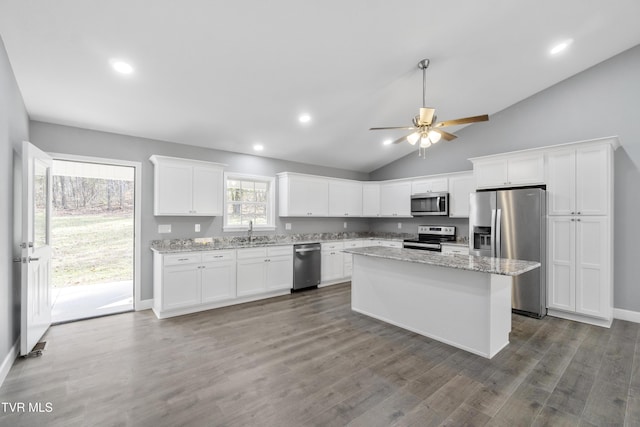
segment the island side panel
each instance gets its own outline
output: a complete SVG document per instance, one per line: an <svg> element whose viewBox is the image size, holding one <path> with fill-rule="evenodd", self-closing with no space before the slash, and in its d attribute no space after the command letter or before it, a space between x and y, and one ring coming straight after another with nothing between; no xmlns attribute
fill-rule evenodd
<svg viewBox="0 0 640 427"><path fill-rule="evenodd" d="M511 332L512 294L513 278L510 276L491 274L490 277L490 305L490 351L489 358L491 358L509 344L509 333Z"/></svg>
<svg viewBox="0 0 640 427"><path fill-rule="evenodd" d="M491 357L507 344L510 322L506 331L504 325L505 313L510 317L510 288L506 288L506 299L504 283L511 280L497 280L494 287L490 274L394 260L355 255L352 276L352 310L361 313L485 357ZM492 310L505 311L499 315Z"/></svg>

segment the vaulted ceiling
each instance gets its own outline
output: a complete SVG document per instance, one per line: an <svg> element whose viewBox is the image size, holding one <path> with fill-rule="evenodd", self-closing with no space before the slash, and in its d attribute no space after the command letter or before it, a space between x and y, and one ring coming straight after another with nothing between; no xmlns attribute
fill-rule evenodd
<svg viewBox="0 0 640 427"><path fill-rule="evenodd" d="M408 125L422 103L422 75L416 64L425 57L432 61L427 73L427 105L437 108L438 119L449 119L498 111L640 43L640 3L636 0L540 0L536 1L478 0L306 0L234 0L109 0L1 0L0 5L0 31L30 117L35 120L366 172L371 171L415 150L407 144L384 146L383 140L402 136L397 131L371 132L370 127ZM117 59L130 62L135 72L120 76L109 64ZM566 39L574 40L567 50L555 56L548 53L553 46ZM311 116L309 123L300 123L297 117L305 112ZM262 143L264 151L255 153L253 145Z"/></svg>

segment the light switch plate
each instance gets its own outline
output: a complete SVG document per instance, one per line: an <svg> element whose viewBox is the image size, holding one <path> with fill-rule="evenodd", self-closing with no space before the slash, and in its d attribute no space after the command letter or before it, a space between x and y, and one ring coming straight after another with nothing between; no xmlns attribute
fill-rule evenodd
<svg viewBox="0 0 640 427"><path fill-rule="evenodd" d="M158 226L158 233L163 234L167 233L171 233L171 224L161 224L159 225Z"/></svg>
<svg viewBox="0 0 640 427"><path fill-rule="evenodd" d="M346 230L347 226L347 224L346 220L343 224L343 226Z"/></svg>
<svg viewBox="0 0 640 427"><path fill-rule="evenodd" d="M292 227L291 223L285 223L285 229L287 230L291 230L292 228Z"/></svg>
<svg viewBox="0 0 640 427"><path fill-rule="evenodd" d="M402 223L400 222L398 222L398 229L401 229L402 227Z"/></svg>
<svg viewBox="0 0 640 427"><path fill-rule="evenodd" d="M200 224L195 224L195 232L200 232L201 230Z"/></svg>

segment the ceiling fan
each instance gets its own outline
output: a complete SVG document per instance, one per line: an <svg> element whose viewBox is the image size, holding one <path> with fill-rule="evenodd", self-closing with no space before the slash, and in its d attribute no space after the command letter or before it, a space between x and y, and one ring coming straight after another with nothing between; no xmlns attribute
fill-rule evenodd
<svg viewBox="0 0 640 427"><path fill-rule="evenodd" d="M490 120L487 114L438 122L436 117L434 108L426 107L426 71L430 63L429 59L423 59L417 64L419 69L421 69L423 74L423 105L418 114L412 120L414 126L406 127L382 127L370 128L370 130L380 130L399 129L412 130L410 134L403 136L391 143L396 144L406 141L413 145L420 141L418 154L424 157L427 148L436 143L443 137L446 141L451 141L458 136L441 129L445 127L480 122Z"/></svg>

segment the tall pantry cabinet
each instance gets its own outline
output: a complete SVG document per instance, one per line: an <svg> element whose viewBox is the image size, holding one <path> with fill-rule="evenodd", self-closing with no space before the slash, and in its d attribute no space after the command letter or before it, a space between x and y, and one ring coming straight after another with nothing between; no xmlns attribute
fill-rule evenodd
<svg viewBox="0 0 640 427"><path fill-rule="evenodd" d="M600 140L566 145L546 152L546 159L548 211L548 306L550 315L582 321L603 326L610 326L613 315L613 152L618 144L616 137Z"/></svg>

